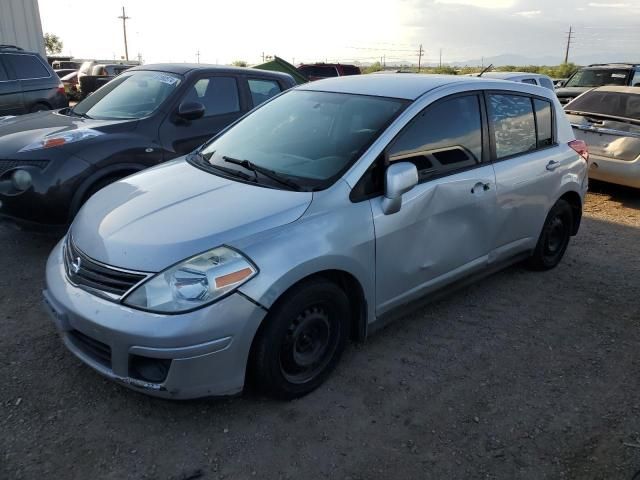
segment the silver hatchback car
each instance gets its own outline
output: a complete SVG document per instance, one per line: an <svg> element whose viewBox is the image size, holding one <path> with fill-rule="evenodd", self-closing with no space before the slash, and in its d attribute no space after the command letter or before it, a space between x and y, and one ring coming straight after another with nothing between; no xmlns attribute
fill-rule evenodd
<svg viewBox="0 0 640 480"><path fill-rule="evenodd" d="M314 390L335 367L349 339L361 340L407 306L516 261L526 260L535 270L556 267L579 226L588 181L585 142L577 141L559 103L551 90L519 83L464 77L417 75L369 75L317 81L289 91L260 106L192 154L121 180L95 194L82 208L65 238L54 249L47 263L45 301L66 346L84 362L107 377L142 392L171 399L240 393L248 377L264 392L280 398L294 398Z"/></svg>

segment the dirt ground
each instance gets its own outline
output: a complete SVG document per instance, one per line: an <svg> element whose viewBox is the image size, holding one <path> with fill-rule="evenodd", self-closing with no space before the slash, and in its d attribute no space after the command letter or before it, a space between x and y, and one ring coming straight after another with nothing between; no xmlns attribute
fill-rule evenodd
<svg viewBox="0 0 640 480"><path fill-rule="evenodd" d="M156 479L161 480L266 478L317 479L631 479L640 465L640 192L595 184L587 202L582 228L557 270L535 274L515 266L393 323L361 345L350 346L335 374L315 393L294 402L276 402L251 394L232 399L173 402L146 397L105 380L66 351L40 305L44 262L54 241L0 227L0 479Z"/></svg>

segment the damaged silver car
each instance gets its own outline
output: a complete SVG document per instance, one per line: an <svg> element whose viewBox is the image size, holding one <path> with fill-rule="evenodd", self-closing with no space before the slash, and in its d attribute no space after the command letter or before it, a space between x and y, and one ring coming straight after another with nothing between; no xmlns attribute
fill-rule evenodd
<svg viewBox="0 0 640 480"><path fill-rule="evenodd" d="M248 377L262 392L281 398L299 397L318 387L335 367L349 340L361 340L412 304L523 259L534 269L551 269L558 264L579 227L587 184L587 152L584 142L577 140L552 90L521 83L465 77L408 74L341 77L307 83L271 99L188 156L120 180L95 194L81 209L65 238L54 249L47 261L45 303L68 349L102 375L142 392L171 399L240 393Z"/></svg>

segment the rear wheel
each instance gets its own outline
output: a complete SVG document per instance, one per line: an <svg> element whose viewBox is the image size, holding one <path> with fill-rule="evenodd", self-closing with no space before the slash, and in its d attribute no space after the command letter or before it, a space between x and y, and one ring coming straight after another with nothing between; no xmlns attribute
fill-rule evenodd
<svg viewBox="0 0 640 480"><path fill-rule="evenodd" d="M553 268L558 265L565 253L569 243L573 225L573 213L570 205L564 200L558 200L549 213L547 217L537 244L533 254L528 261L528 266L535 270L547 270Z"/></svg>
<svg viewBox="0 0 640 480"><path fill-rule="evenodd" d="M281 299L267 317L257 337L252 357L252 371L255 382L262 392L278 398L290 399L302 396L316 389L327 377L337 364L349 338L350 313L348 298L342 289L335 284L325 279L315 279L296 286Z"/></svg>
<svg viewBox="0 0 640 480"><path fill-rule="evenodd" d="M30 113L33 113L41 111L47 111L52 109L47 105L43 103L37 103L33 105L30 110Z"/></svg>

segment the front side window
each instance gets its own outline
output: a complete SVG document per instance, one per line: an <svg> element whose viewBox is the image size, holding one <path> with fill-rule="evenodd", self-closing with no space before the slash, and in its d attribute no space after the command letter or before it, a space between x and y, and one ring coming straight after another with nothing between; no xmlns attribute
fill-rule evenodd
<svg viewBox="0 0 640 480"><path fill-rule="evenodd" d="M605 69L599 68L597 69L582 69L575 73L567 82L565 87L594 87L610 85L627 85L627 80L629 76L629 69Z"/></svg>
<svg viewBox="0 0 640 480"><path fill-rule="evenodd" d="M479 97L475 95L457 97L438 102L419 114L399 135L388 149L388 158L390 162L409 161L416 165L421 180L444 173L475 165L482 161L482 127Z"/></svg>
<svg viewBox="0 0 640 480"><path fill-rule="evenodd" d="M554 90L554 86L552 81L549 78L545 77L540 77L539 79L540 85L551 90Z"/></svg>
<svg viewBox="0 0 640 480"><path fill-rule="evenodd" d="M224 159L250 160L253 164L292 178L306 189L324 189L355 162L363 152L381 133L406 105L407 101L383 97L312 91L294 90L286 93L259 108L202 149L201 155L211 166L235 167Z"/></svg>
<svg viewBox="0 0 640 480"><path fill-rule="evenodd" d="M111 81L91 95L84 99L73 108L71 113L98 119L135 119L144 117L156 111L179 85L182 80L176 75L164 72L142 71L126 72Z"/></svg>
<svg viewBox="0 0 640 480"><path fill-rule="evenodd" d="M249 79L248 83L254 107L259 105L281 92L281 89L277 81L262 79Z"/></svg>
<svg viewBox="0 0 640 480"><path fill-rule="evenodd" d="M636 69L632 81L631 85L636 87L640 87L640 69Z"/></svg>
<svg viewBox="0 0 640 480"><path fill-rule="evenodd" d="M17 79L22 80L31 79L46 78L50 76L50 73L38 58L32 55L20 54L7 54L3 57L5 61L14 72Z"/></svg>
<svg viewBox="0 0 640 480"><path fill-rule="evenodd" d="M185 101L196 102L201 103L205 108L205 112L204 117L232 113L240 111L240 107L237 83L236 79L232 77L220 77L216 76L198 80L186 95Z"/></svg>
<svg viewBox="0 0 640 480"><path fill-rule="evenodd" d="M529 97L504 94L489 94L488 110L489 118L493 126L496 151L496 158L499 159L535 150L537 146L536 129L532 103Z"/></svg>

